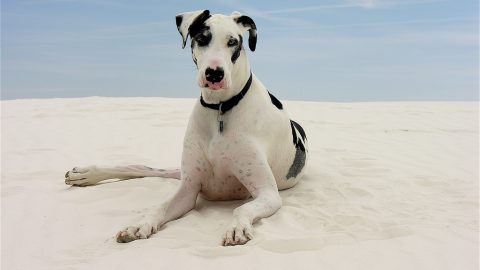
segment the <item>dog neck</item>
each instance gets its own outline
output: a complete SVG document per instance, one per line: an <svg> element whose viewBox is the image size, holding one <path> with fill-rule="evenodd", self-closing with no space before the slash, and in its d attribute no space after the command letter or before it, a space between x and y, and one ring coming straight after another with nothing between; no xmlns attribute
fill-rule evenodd
<svg viewBox="0 0 480 270"><path fill-rule="evenodd" d="M247 93L251 86L252 80L252 73L250 72L249 78L244 86L240 92L236 95L230 98L229 100L218 103L206 103L204 100L202 94L200 97L200 102L203 107L218 111L217 119L219 128L219 133L223 133L224 127L224 114L229 111L237 105L243 98Z"/></svg>

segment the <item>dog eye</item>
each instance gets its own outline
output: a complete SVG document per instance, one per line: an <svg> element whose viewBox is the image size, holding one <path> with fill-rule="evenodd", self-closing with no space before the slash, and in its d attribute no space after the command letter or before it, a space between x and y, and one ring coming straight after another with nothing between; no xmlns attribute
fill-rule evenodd
<svg viewBox="0 0 480 270"><path fill-rule="evenodd" d="M204 35L197 35L195 38L196 41L198 45L202 47L203 46L209 45L208 44L210 40L210 38L208 36Z"/></svg>
<svg viewBox="0 0 480 270"><path fill-rule="evenodd" d="M227 46L232 47L237 46L238 44L238 40L234 38L230 38L227 44Z"/></svg>

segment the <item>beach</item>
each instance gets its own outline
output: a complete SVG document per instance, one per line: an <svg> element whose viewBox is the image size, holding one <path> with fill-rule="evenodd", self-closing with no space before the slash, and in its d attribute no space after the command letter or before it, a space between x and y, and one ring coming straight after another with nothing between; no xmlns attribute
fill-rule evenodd
<svg viewBox="0 0 480 270"><path fill-rule="evenodd" d="M179 180L153 177L126 181L112 181L89 187L72 187L64 184L64 173L74 167L91 165L108 166L139 164L159 168L174 168L180 165L183 138L190 113L197 99L88 97L65 99L32 99L1 101L1 217L2 269L314 269L479 269L479 123L479 104L475 102L382 102L344 103L285 101L284 105L292 119L300 123L305 129L309 143L309 158L304 177L296 187L281 192L283 207L275 214L254 224L255 238L243 246L221 247L222 236L232 217L232 211L245 201L215 202L198 199L196 208L180 219L169 223L149 239L121 245L115 241L115 233L127 226L134 225L157 206L179 187Z"/></svg>

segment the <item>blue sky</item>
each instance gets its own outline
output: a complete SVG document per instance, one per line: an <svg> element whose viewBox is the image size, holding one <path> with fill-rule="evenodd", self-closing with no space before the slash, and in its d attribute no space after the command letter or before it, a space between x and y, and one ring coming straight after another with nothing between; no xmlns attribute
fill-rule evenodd
<svg viewBox="0 0 480 270"><path fill-rule="evenodd" d="M253 70L271 92L282 99L328 101L478 100L479 67L478 1L430 0L415 0L263 1L192 1L77 0L2 0L1 32L1 99L100 96L137 96L196 97L200 94L195 82L195 68L188 49L181 50L181 38L177 31L174 18L177 13L207 8L213 13L230 13L237 10L253 18L258 28L258 40L256 52L248 52Z"/></svg>

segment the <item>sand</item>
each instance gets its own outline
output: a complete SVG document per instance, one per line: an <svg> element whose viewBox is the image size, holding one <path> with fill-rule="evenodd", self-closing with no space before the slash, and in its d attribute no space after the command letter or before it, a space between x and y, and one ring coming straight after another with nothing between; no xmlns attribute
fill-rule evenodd
<svg viewBox="0 0 480 270"><path fill-rule="evenodd" d="M24 269L332 269L479 269L479 232L478 213L479 185L478 102L327 103L309 102L283 102L292 118L305 126L310 146L310 159L304 179L295 188L282 192L283 206L273 217L262 220L255 225L255 239L244 246L220 247L221 237L230 221L232 210L243 202L210 202L199 199L196 208L181 219L170 223L150 239L124 244L116 243L114 237L119 229L134 224L180 186L178 180L149 178L121 181L83 188L65 186L64 173L75 166L140 164L162 168L177 167L180 163L182 138L195 99L140 98L92 98L2 101L1 194L1 265L3 270Z"/></svg>

